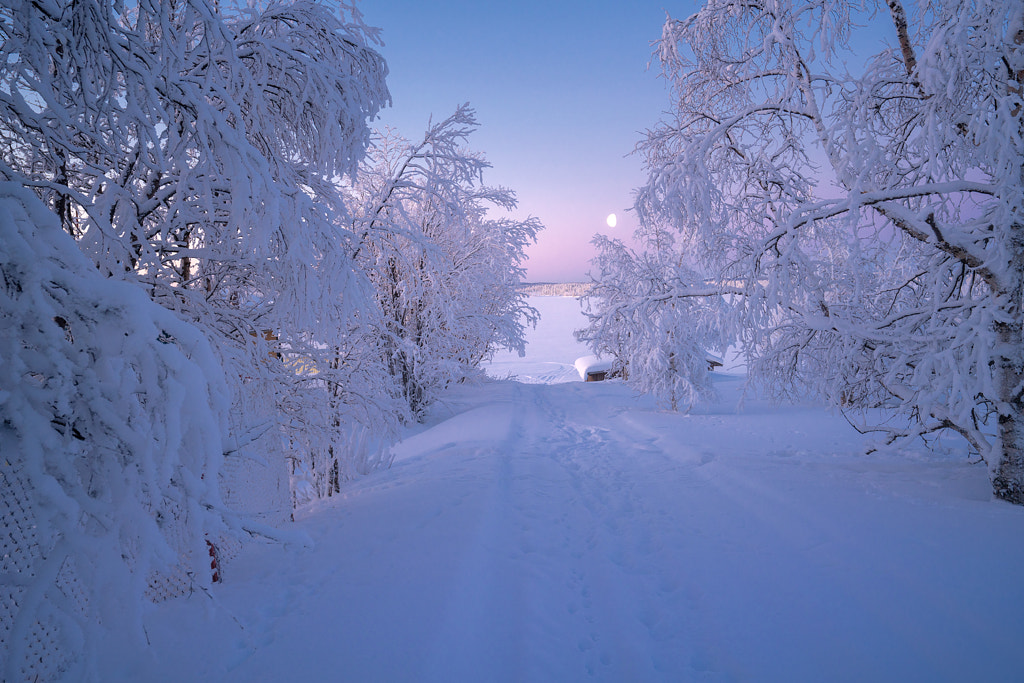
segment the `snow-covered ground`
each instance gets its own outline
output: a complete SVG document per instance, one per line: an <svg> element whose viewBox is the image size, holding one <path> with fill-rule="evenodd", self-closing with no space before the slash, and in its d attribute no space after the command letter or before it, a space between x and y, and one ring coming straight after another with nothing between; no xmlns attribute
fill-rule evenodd
<svg viewBox="0 0 1024 683"><path fill-rule="evenodd" d="M742 377L736 367L714 375L723 400L689 416L664 412L616 382L582 384L571 365L582 350L569 333L582 323L575 299L534 299L545 315L525 359L498 357L489 370L497 375L516 374L527 383L504 380L459 387L398 448L393 468L349 484L342 495L305 512L294 526L313 540L308 547L252 545L231 563L211 595L200 593L155 606L145 619L149 648L112 642L100 661L104 680L192 681L1019 681L1024 671L1024 509L991 500L985 468L967 463L962 450L929 455L920 450L861 456L863 440L841 418L816 407L774 407L754 400L735 408Z"/></svg>
<svg viewBox="0 0 1024 683"><path fill-rule="evenodd" d="M489 375L498 378L513 378L522 383L557 383L581 380L574 366L575 359L592 353L585 344L576 341L572 333L586 324L577 298L570 297L535 296L530 298L530 304L540 312L541 318L536 327L526 333L529 343L525 358L511 351L499 351L491 362L485 366Z"/></svg>

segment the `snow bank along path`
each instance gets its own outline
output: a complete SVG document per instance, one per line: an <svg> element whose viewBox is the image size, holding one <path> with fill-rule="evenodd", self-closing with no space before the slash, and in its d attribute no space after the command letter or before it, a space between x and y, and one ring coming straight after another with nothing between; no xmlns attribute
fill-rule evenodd
<svg viewBox="0 0 1024 683"><path fill-rule="evenodd" d="M662 412L618 383L522 384L505 380L457 389L424 427L401 443L393 469L358 480L295 524L314 541L308 548L253 545L231 564L212 596L197 594L157 606L147 620L148 649L114 644L104 658L105 680L346 681L876 681L1017 681L1024 668L1024 509L991 500L985 470L957 456L858 455L863 438L819 408L773 408L754 402L739 414L733 402L741 377L719 374L722 403L690 416Z"/></svg>

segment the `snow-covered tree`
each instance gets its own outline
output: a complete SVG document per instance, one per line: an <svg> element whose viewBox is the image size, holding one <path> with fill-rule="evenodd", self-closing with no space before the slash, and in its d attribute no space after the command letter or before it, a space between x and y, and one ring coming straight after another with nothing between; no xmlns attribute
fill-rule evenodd
<svg viewBox="0 0 1024 683"><path fill-rule="evenodd" d="M713 0L685 20L668 19L657 53L674 93L671 116L648 133L641 145L650 179L637 193L636 208L644 226L666 223L677 231L678 250L696 264L698 276L670 284L671 295L657 303L649 292L638 288L632 306L657 305L661 311L672 302L733 294L726 316L718 306L704 307L724 329L735 331L747 352L752 379L781 393L810 391L838 405L865 429L882 429L890 440L952 430L962 435L989 465L996 496L1024 504L1024 311L1024 131L1024 6L1013 0L920 2L911 18L898 0L880 3L874 22L886 22L896 39L851 76L843 62L852 62L850 44L877 30L861 6L844 0ZM868 420L879 410L903 420Z"/></svg>
<svg viewBox="0 0 1024 683"><path fill-rule="evenodd" d="M115 0L54 0L0 5L0 174L12 243L5 241L3 355L4 458L19 463L47 520L61 518L45 543L59 543L45 571L67 550L90 581L102 578L90 566L128 556L138 569L133 580L93 601L140 599L149 566L169 559L152 528L185 514L187 544L202 546L204 530L219 516L213 451L233 462L248 448L285 474L287 449L342 446L350 433L336 428L347 416L367 427L396 425L395 401L379 400L378 375L339 363L330 345L360 329L359 313L374 301L366 277L356 264L338 179L355 171L369 142L369 122L388 100L383 59L372 46L377 36L350 2L323 3L307 0L239 5L198 0L122 2ZM102 543L65 542L75 518ZM16 188L31 188L67 239L49 236L50 218ZM32 610L43 587L29 590L21 621L39 618Z"/></svg>
<svg viewBox="0 0 1024 683"><path fill-rule="evenodd" d="M490 166L480 155L461 148L477 125L473 110L463 105L449 119L430 125L423 138L415 144L388 132L377 137L353 191L362 205L353 219L352 232L359 235L358 257L374 286L380 319L379 352L414 415L420 415L444 387L475 372L479 363L500 347L523 351L525 326L537 315L516 287L522 278L525 249L542 227L536 219L490 218L488 208L507 210L517 206L513 191L483 185L482 172Z"/></svg>
<svg viewBox="0 0 1024 683"><path fill-rule="evenodd" d="M726 342L720 319L729 306L727 293L710 286L697 294L692 285L702 280L683 254L678 252L673 233L661 226L640 230L634 236L641 249L635 249L621 241L602 236L595 237L594 285L585 296L590 323L587 329L577 331L577 338L588 343L595 352L613 360L611 375L621 377L639 391L653 394L671 410L688 409L713 395L707 358L708 352L723 348Z"/></svg>
<svg viewBox="0 0 1024 683"><path fill-rule="evenodd" d="M325 339L349 333L354 315L367 304L339 217L345 215L337 178L355 171L369 141L368 122L388 99L383 58L370 46L376 35L350 3L324 4L307 0L242 7L198 1L125 3L89 1L21 5L0 10L4 62L0 93L0 133L4 140L2 174L36 188L102 272L141 284L153 299L200 327L215 344L236 397L235 428L242 440L288 428L293 441L333 440L330 421L314 424L303 420L320 406L328 362L318 357ZM294 364L266 362L284 349L322 371L320 384L296 376Z"/></svg>

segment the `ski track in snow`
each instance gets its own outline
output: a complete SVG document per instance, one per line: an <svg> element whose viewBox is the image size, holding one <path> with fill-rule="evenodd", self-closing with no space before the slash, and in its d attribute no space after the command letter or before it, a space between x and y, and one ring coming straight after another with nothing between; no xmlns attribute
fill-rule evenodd
<svg viewBox="0 0 1024 683"><path fill-rule="evenodd" d="M814 407L774 408L754 401L740 414L733 406L740 379L726 374L715 378L726 399L689 416L662 412L618 383L521 384L504 380L457 388L427 423L397 447L393 468L349 483L341 495L307 512L295 525L315 540L308 549L253 544L225 569L226 581L212 591L156 606L147 617L148 648L115 645L101 656L105 680L192 681L715 681L1014 680L1024 668L1024 590L1018 576L1024 559L1024 510L991 500L985 471L954 455L858 455L864 441L840 419Z"/></svg>

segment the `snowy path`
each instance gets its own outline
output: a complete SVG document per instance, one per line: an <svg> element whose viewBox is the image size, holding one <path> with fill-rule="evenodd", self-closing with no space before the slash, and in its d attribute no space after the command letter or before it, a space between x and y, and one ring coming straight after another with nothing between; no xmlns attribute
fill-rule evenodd
<svg viewBox="0 0 1024 683"><path fill-rule="evenodd" d="M297 524L315 540L314 548L251 547L228 567L227 582L216 587L217 610L201 595L160 606L146 623L153 647L145 652L110 652L122 680L359 681L1014 680L1024 668L1024 589L1018 575L1024 563L1024 510L990 501L983 469L954 460L856 456L859 438L840 420L813 409L772 410L752 405L743 416L723 407L692 416L662 413L615 383L542 385L496 382L460 389L428 428L404 441L393 469L364 478Z"/></svg>

